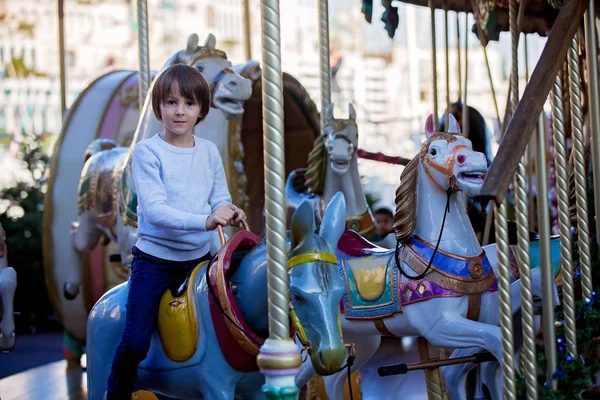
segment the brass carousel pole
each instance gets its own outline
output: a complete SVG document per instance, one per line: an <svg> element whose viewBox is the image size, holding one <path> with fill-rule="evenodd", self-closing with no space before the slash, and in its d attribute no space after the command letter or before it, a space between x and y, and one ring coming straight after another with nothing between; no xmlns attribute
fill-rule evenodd
<svg viewBox="0 0 600 400"><path fill-rule="evenodd" d="M552 272L550 241L551 230L548 211L549 207L547 194L548 190L547 162L546 158L547 140L544 125L543 114L540 114L538 121L537 137L536 142L536 162L537 200L538 227L540 236L540 263L542 279L543 321L543 332L545 353L547 362L546 367L546 375L547 379L551 378L557 366L556 337L554 319L554 276ZM554 389L558 388L556 380L552 380L551 387Z"/></svg>
<svg viewBox="0 0 600 400"><path fill-rule="evenodd" d="M581 106L580 74L579 69L578 44L577 33L572 40L571 46L567 57L569 68L569 86L571 102L571 110L572 116L571 121L574 158L574 168L576 199L578 243L579 248L582 291L585 298L590 298L593 290L591 267L590 240L589 238L587 196L586 167L584 157L583 126L583 118Z"/></svg>
<svg viewBox="0 0 600 400"><path fill-rule="evenodd" d="M570 229L571 225L569 206L569 190L567 166L567 153L564 126L562 83L562 74L559 73L555 79L552 93L553 107L553 131L557 185L557 191L559 218L561 267L563 284L563 307L567 345L568 350L572 357L577 357L576 333L575 298L573 279L572 254Z"/></svg>
<svg viewBox="0 0 600 400"><path fill-rule="evenodd" d="M437 75L437 55L436 38L435 15L435 8L432 0L428 0L428 7L430 8L431 28L431 35L432 57L432 67L433 99L433 103L434 125L435 131L438 131L439 124L438 111L438 98Z"/></svg>
<svg viewBox="0 0 600 400"><path fill-rule="evenodd" d="M137 4L138 26L139 58L140 69L139 88L139 105L141 111L151 82L151 77L149 65L149 55L148 32L148 21L147 0L138 0Z"/></svg>
<svg viewBox="0 0 600 400"><path fill-rule="evenodd" d="M250 6L249 4L250 0L243 0L243 18L244 30L245 60L252 60L251 34L251 27L250 10Z"/></svg>
<svg viewBox="0 0 600 400"><path fill-rule="evenodd" d="M586 57L588 76L588 96L589 102L591 153L593 168L594 201L595 209L596 242L600 245L600 217L597 216L600 212L600 113L598 79L597 50L597 41L595 19L595 4L594 0L590 0L588 9L585 15L584 24L586 48Z"/></svg>
<svg viewBox="0 0 600 400"><path fill-rule="evenodd" d="M281 62L279 0L261 0L262 27L262 86L265 175L266 227L268 302L269 337L263 345L257 358L258 365L266 380L263 390L269 400L294 400L299 393L294 381L302 360L296 344L289 337L289 315L288 272L286 266L286 213L284 193L285 177L282 75Z"/></svg>
<svg viewBox="0 0 600 400"><path fill-rule="evenodd" d="M60 86L60 103L61 121L64 119L66 111L66 82L65 59L65 49L64 26L64 0L58 0L58 35L59 57L59 64Z"/></svg>
<svg viewBox="0 0 600 400"><path fill-rule="evenodd" d="M449 31L448 10L447 1L444 1L443 4L444 11L445 31L445 75L446 97L446 103L444 115L444 132L448 133L449 125L448 120L451 107L450 96L450 79L449 75L450 73L449 50Z"/></svg>
<svg viewBox="0 0 600 400"><path fill-rule="evenodd" d="M319 40L320 62L320 79L321 101L321 131L325 125L325 111L331 100L330 77L329 48L329 28L328 19L329 15L328 10L328 0L319 0Z"/></svg>

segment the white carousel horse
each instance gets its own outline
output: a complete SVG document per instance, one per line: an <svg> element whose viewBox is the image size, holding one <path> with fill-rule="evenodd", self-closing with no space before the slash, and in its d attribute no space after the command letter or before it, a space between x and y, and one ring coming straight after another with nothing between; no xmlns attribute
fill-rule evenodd
<svg viewBox="0 0 600 400"><path fill-rule="evenodd" d="M320 136L316 139L308 159L308 168L294 170L288 177L286 183L286 200L289 216L302 201L310 201L319 220L322 214L324 206L338 190L344 194L347 204L346 228L356 231L367 239L371 239L376 233L375 222L368 206L362 185L358 168L358 130L356 122L356 113L353 106L349 103L349 119L334 119L334 104L329 104L325 110L325 125ZM385 247L392 247L394 242L385 242L377 243Z"/></svg>
<svg viewBox="0 0 600 400"><path fill-rule="evenodd" d="M356 344L356 358L352 369L359 369L378 349L382 335L401 336L422 336L435 346L460 349L480 348L490 352L498 360L502 359L495 269L480 245L467 216L463 197L455 193L461 190L472 196L477 194L487 170L485 154L473 151L470 141L461 135L456 120L451 116L449 134L433 132L433 117L429 116L426 123L427 138L418 154L403 171L401 184L396 193L397 208L395 222L396 235L402 244L397 250L397 260L394 251L378 247L366 241L354 232L346 231L338 244L339 281L347 286L343 301L345 316L342 320L344 340ZM499 363L488 363L483 378L495 400L502 397L502 377ZM341 399L347 374L340 373L324 378L329 399ZM448 386L452 399L464 399L464 388L456 387L455 382L464 382L468 370L462 367L449 370L446 375L454 380ZM513 313L520 309L520 282L516 281L510 286L514 301L512 305ZM532 275L534 293L541 296L541 277L538 268L533 268ZM305 363L298 379L299 386L312 376L311 367Z"/></svg>
<svg viewBox="0 0 600 400"><path fill-rule="evenodd" d="M78 220L72 224L71 236L73 248L80 254L92 251L104 237L106 242L111 240L118 244L121 261L128 267L131 262L131 250L137 239L136 233L137 223L136 212L137 202L128 162L130 149L125 147L118 147L115 141L107 139L98 139L88 146L79 185L78 206ZM227 121L241 116L244 110L243 102L251 96L251 82L233 71L225 53L215 48L216 42L215 38L211 33L203 46L198 46L198 36L194 34L188 40L187 48L177 53L167 61L162 70L173 64L184 63L194 66L202 73L212 90L211 96L212 102L211 109L206 119L195 127L194 134L212 141L224 152L227 135ZM161 131L163 125L155 118L151 105L151 89L146 99L138 127L132 144ZM64 296L68 299L75 299L82 283L82 264L72 264L64 286ZM212 254L218 250L218 237L214 235Z"/></svg>
<svg viewBox="0 0 600 400"><path fill-rule="evenodd" d="M15 347L15 326L13 310L13 302L17 284L17 277L14 269L8 266L7 259L7 250L5 240L5 232L0 224L0 319L0 352L10 352Z"/></svg>

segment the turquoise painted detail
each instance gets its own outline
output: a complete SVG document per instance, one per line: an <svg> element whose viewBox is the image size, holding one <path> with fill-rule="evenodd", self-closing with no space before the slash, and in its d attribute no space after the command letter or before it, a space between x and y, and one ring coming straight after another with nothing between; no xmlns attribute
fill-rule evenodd
<svg viewBox="0 0 600 400"><path fill-rule="evenodd" d="M560 270L560 241L559 237L553 237L550 242L552 266L553 276L557 276ZM540 244L539 240L530 242L530 264L532 268L536 267L541 266Z"/></svg>
<svg viewBox="0 0 600 400"><path fill-rule="evenodd" d="M261 390L265 393L267 400L295 400L299 392L298 388L295 386L291 386L280 388L273 386L264 384Z"/></svg>
<svg viewBox="0 0 600 400"><path fill-rule="evenodd" d="M347 318L365 318L378 317L390 315L400 311L400 307L398 295L398 272L396 268L393 268L393 257L388 253L384 253L380 256L370 256L373 258L389 257L386 264L385 275L384 289L380 297L373 301L367 301L362 298L359 293L354 276L350 268L353 258L342 260L338 264L338 271L341 278L345 280L347 292L343 299L343 304L345 312Z"/></svg>

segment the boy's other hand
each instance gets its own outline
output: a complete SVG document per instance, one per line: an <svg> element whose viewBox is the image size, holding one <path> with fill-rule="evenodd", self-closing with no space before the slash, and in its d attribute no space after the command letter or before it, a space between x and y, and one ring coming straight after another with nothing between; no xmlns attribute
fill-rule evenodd
<svg viewBox="0 0 600 400"><path fill-rule="evenodd" d="M224 205L217 208L213 214L209 216L206 222L206 230L212 230L216 229L219 224L224 227L229 224L236 226L240 226L239 225L241 221L246 219L245 213L239 208L233 205ZM238 214L234 220L234 214Z"/></svg>
<svg viewBox="0 0 600 400"><path fill-rule="evenodd" d="M207 231L216 229L218 225L225 226L229 224L233 217L235 211L228 205L224 205L217 208L214 213L210 215L206 221L206 227L205 225Z"/></svg>

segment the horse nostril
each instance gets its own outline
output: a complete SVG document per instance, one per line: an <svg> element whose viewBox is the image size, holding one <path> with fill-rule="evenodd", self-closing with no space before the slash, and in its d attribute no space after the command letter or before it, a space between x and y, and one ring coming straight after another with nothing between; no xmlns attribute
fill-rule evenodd
<svg viewBox="0 0 600 400"><path fill-rule="evenodd" d="M466 156L463 154L459 154L457 158L457 162L462 165L463 164L466 162Z"/></svg>

